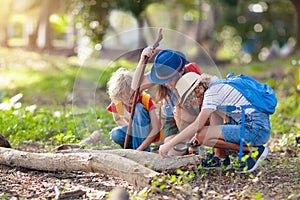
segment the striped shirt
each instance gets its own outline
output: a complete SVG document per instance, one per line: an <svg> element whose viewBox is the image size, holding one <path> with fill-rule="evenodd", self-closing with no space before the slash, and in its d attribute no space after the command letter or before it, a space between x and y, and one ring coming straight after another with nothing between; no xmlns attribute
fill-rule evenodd
<svg viewBox="0 0 300 200"><path fill-rule="evenodd" d="M251 104L242 94L242 93L237 90L233 87L227 84L215 84L207 89L207 90L204 94L204 98L202 106L202 109L209 108L215 110L217 109L217 106L238 106L251 105ZM244 113L248 114L252 113L255 110L251 108L252 109L246 109ZM233 111L236 112L241 112L239 111Z"/></svg>

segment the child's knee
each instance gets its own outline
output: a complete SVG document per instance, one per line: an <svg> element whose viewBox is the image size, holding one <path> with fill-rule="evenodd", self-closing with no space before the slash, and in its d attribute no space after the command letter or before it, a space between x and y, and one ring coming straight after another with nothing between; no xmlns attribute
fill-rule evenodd
<svg viewBox="0 0 300 200"><path fill-rule="evenodd" d="M120 144L121 143L124 141L124 135L127 133L124 133L120 128L116 128L114 129L110 132L110 136L111 140L112 140L116 143Z"/></svg>
<svg viewBox="0 0 300 200"><path fill-rule="evenodd" d="M110 136L111 140L115 141L118 137L117 131L112 130L110 133Z"/></svg>

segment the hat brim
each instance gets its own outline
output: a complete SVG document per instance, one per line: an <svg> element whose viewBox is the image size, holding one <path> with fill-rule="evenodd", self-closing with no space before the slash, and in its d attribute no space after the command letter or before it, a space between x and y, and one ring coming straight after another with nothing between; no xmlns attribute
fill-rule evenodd
<svg viewBox="0 0 300 200"><path fill-rule="evenodd" d="M194 90L199 84L201 80L199 79L197 79L191 86L182 96L180 99L180 104L183 104L186 100L189 95L190 95L193 90L194 92Z"/></svg>
<svg viewBox="0 0 300 200"><path fill-rule="evenodd" d="M160 79L156 76L155 71L156 70L151 69L151 71L147 73L146 72L146 76L151 83L156 84L163 85L169 82L178 75L179 75L179 72L173 76L167 79Z"/></svg>

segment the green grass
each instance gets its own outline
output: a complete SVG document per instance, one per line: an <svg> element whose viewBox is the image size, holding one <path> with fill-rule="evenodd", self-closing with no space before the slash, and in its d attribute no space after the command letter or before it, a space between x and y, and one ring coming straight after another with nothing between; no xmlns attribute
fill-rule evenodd
<svg viewBox="0 0 300 200"><path fill-rule="evenodd" d="M88 135L95 130L100 130L102 134L102 145L111 145L107 134L113 125L113 122L110 114L101 109L98 110L91 108L87 111L79 114L72 113L72 110L61 107L50 107L33 105L27 106L23 106L21 102L20 103L22 95L19 94L9 99L5 99L3 103L0 104L0 132L11 141L14 146L22 144L38 143L44 146L53 146L65 143L76 143ZM17 96L19 100L15 101Z"/></svg>
<svg viewBox="0 0 300 200"><path fill-rule="evenodd" d="M1 81L0 90L6 92L8 96L12 96L18 93L24 93L23 101L30 103L35 102L35 103L39 102L45 104L59 104L66 100L66 94L72 90L74 80L79 66L62 57L55 57L47 55L41 55L36 53L19 50L0 48L0 68L1 72L0 77Z"/></svg>
<svg viewBox="0 0 300 200"><path fill-rule="evenodd" d="M0 133L7 137L15 145L26 143L38 142L44 145L55 145L63 143L75 143L83 138L88 136L92 131L101 129L103 133L103 145L111 145L107 134L113 123L111 114L105 111L105 105L102 103L100 107L96 107L84 108L79 114L72 111L77 110L72 103L72 99L69 99L73 91L75 80L83 80L90 83L94 81L96 85L105 85L111 73L117 66L111 67L109 71L106 66L97 65L93 66L80 66L77 62L77 58L68 58L43 54L15 49L0 48L0 77L1 81L0 90L0 111ZM105 89L100 98L106 100ZM15 95L22 97L17 101L13 100ZM102 75L103 79L98 77ZM4 108L5 104L9 105Z"/></svg>
<svg viewBox="0 0 300 200"><path fill-rule="evenodd" d="M26 51L18 49L8 49L0 47L0 78L1 82L0 87L0 94L4 93L9 97L19 93L23 93L23 101L30 103L35 102L33 103L48 105L59 105L64 104L68 101L67 97L73 92L74 82L80 80L82 80L89 85L93 85L102 89L105 90L106 84L113 71L122 66L129 69L133 69L136 65L123 60L121 60L114 62L103 61L98 59L88 59L83 65L79 65L76 57L69 58L57 56L52 56L45 54L40 54L33 52Z"/></svg>

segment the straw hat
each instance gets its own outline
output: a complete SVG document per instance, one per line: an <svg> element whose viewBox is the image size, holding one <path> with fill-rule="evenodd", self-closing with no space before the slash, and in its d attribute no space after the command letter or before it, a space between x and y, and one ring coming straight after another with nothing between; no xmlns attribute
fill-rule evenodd
<svg viewBox="0 0 300 200"><path fill-rule="evenodd" d="M151 69L151 71L147 74L147 78L153 83L158 84L163 84L167 83L177 76L184 68L186 63L186 59L185 55L180 52L171 50L163 50L159 52L155 58L153 66Z"/></svg>
<svg viewBox="0 0 300 200"><path fill-rule="evenodd" d="M191 72L184 74L177 82L175 88L176 88L181 100L179 101L183 104L186 99L199 83L202 79L201 75L198 74L193 72Z"/></svg>

